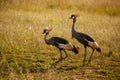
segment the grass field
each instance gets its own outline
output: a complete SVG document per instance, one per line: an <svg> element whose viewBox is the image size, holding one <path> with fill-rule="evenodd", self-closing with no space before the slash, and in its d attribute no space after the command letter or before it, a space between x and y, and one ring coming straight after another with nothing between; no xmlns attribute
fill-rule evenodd
<svg viewBox="0 0 120 80"><path fill-rule="evenodd" d="M72 1L73 0L56 0L58 1L52 0L22 0L24 1L18 0L0 0L0 76L0 80L120 80L120 33L119 35L120 29L120 0L98 0L100 1L94 0L79 0L81 1L76 0ZM101 57L99 53L95 51L92 59L92 63L88 66L82 67L84 51L84 47L76 40L71 38L71 31L72 21L68 18L74 13L79 14L76 24L76 29L77 31L86 33L90 35L97 41L100 46L102 50ZM55 36L62 37L70 41L74 44L80 46L80 51L77 55L72 52L68 51L69 57L63 61L62 68L60 70L61 65L59 62L55 67L51 67L51 64L58 60L60 57L59 50L52 46L45 44L43 37L45 36L42 34L43 30L48 27L49 28L53 28L49 35L49 37ZM91 50L90 48L87 48L87 57L89 57Z"/></svg>

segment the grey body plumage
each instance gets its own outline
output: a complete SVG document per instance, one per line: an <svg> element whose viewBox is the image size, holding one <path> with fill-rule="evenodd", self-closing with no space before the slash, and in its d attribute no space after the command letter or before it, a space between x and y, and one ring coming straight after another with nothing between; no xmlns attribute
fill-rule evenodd
<svg viewBox="0 0 120 80"><path fill-rule="evenodd" d="M81 32L77 32L75 29L76 18L77 16L73 14L72 14L70 18L71 19L73 19L72 30L72 38L74 38L78 40L82 45L83 43L83 45L85 49L84 59L83 62L83 67L85 65L86 57L86 49L87 47L91 47L92 48L92 52L89 59L87 64L89 64L91 61L91 59L95 49L100 52L101 52L101 50L99 46L95 40L93 38L86 34Z"/></svg>
<svg viewBox="0 0 120 80"><path fill-rule="evenodd" d="M56 47L59 49L61 56L60 62L61 61L62 63L62 55L61 51L63 50L65 53L66 57L65 58L69 57L68 56L67 52L64 50L69 50L74 52L76 55L78 53L78 49L80 49L65 39L58 37L52 37L48 39L47 38L48 33L49 35L50 30L48 29L44 29L43 34L46 34L44 35L44 39L46 43L46 44L55 46Z"/></svg>

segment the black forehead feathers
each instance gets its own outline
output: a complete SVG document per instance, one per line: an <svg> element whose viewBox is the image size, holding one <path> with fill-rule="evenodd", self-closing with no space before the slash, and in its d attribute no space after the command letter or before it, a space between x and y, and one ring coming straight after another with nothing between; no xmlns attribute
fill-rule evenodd
<svg viewBox="0 0 120 80"><path fill-rule="evenodd" d="M49 31L46 29L44 29L44 32Z"/></svg>
<svg viewBox="0 0 120 80"><path fill-rule="evenodd" d="M73 13L71 16L75 16Z"/></svg>
<svg viewBox="0 0 120 80"><path fill-rule="evenodd" d="M48 30L44 29L44 32Z"/></svg>
<svg viewBox="0 0 120 80"><path fill-rule="evenodd" d="M73 15L72 13L71 18L75 17L74 13Z"/></svg>

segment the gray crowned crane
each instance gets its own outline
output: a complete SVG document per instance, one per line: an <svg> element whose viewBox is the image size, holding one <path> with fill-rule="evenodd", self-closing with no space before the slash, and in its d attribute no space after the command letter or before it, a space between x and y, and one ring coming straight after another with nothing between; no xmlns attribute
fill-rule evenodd
<svg viewBox="0 0 120 80"><path fill-rule="evenodd" d="M91 47L92 48L92 52L87 63L87 66L91 61L91 59L95 49L96 50L99 52L101 52L101 50L98 44L93 38L86 34L81 32L77 32L75 29L75 25L77 16L78 15L72 14L70 18L71 19L73 19L72 30L72 38L74 38L78 40L82 45L83 43L83 45L85 49L84 59L83 62L83 66L85 66L86 56L86 49L87 47Z"/></svg>
<svg viewBox="0 0 120 80"><path fill-rule="evenodd" d="M60 52L61 57L59 58L61 59L56 62L57 64L60 60L62 65L62 52L61 51L63 50L66 56L64 59L68 57L68 55L66 51L65 50L73 51L76 55L77 54L79 50L79 47L76 46L72 44L68 41L62 38L58 37L53 37L49 39L47 39L47 36L52 29L44 29L43 34L45 34L44 37L45 43L49 45L52 45L58 48Z"/></svg>

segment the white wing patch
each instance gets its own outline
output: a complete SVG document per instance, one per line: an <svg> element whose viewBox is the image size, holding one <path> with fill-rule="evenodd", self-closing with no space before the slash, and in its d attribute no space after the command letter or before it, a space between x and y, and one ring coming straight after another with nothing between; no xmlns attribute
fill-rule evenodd
<svg viewBox="0 0 120 80"><path fill-rule="evenodd" d="M73 49L73 45L71 43L65 44L59 43L59 46L57 47L62 48L68 50L72 50Z"/></svg>
<svg viewBox="0 0 120 80"><path fill-rule="evenodd" d="M88 41L88 45L93 48L95 49L99 48L99 44L98 46L97 42L92 42Z"/></svg>

